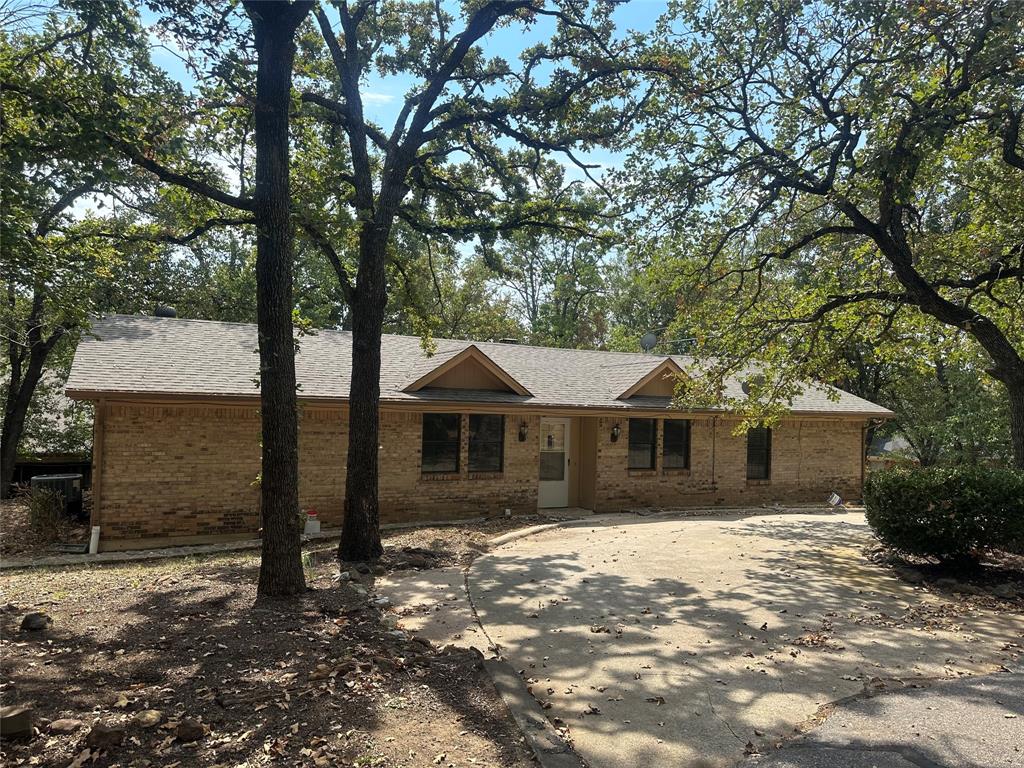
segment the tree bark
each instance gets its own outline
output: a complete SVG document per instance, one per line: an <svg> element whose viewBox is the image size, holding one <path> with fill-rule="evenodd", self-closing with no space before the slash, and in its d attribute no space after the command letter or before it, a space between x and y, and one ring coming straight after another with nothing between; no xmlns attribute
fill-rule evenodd
<svg viewBox="0 0 1024 768"><path fill-rule="evenodd" d="M262 550L258 592L259 596L284 596L302 592L306 588L302 569L298 490L298 424L293 326L293 232L290 211L289 161L289 116L295 31L311 7L311 3L257 2L250 0L244 4L253 26L258 58L254 118L255 150L255 186L253 200L257 231L257 311L260 365L262 447L261 501Z"/></svg>
<svg viewBox="0 0 1024 768"><path fill-rule="evenodd" d="M12 377L7 394L2 427L0 431L0 498L7 498L12 495L11 488L17 455L18 446L23 432L28 409L35 389L41 377L43 357L37 363L33 355L22 379L18 381Z"/></svg>
<svg viewBox="0 0 1024 768"><path fill-rule="evenodd" d="M11 494L11 488L19 443L22 437L28 410L35 392L41 379L47 358L57 343L67 331L67 327L59 326L48 336L44 337L42 328L45 297L42 290L38 289L33 293L32 310L26 321L26 332L27 354L18 348L18 342L12 339L9 343L10 380L4 406L3 422L0 428L0 498L8 498Z"/></svg>
<svg viewBox="0 0 1024 768"><path fill-rule="evenodd" d="M1011 442L1014 464L1019 469L1024 470L1024 376L1018 380L1007 380L1002 382L1007 391L1009 405Z"/></svg>
<svg viewBox="0 0 1024 768"><path fill-rule="evenodd" d="M387 296L385 266L386 250L390 226L371 222L363 225L360 234L360 254L356 293L352 305L352 358L349 403L349 433L343 529L337 557L343 561L360 561L378 558L382 552L379 530L378 463L381 338Z"/></svg>

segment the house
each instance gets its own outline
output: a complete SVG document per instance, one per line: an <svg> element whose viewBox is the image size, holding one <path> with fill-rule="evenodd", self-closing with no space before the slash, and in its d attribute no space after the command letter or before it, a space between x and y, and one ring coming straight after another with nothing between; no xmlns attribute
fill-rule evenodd
<svg viewBox="0 0 1024 768"><path fill-rule="evenodd" d="M422 522L571 506L606 512L635 508L824 501L834 490L845 498L859 498L864 471L864 429L870 420L889 417L891 412L850 394L811 384L792 402L789 415L772 428L735 435L738 419L724 411L687 412L670 409L674 378L688 362L683 357L531 347L513 344L436 340L436 353L428 357L417 337L386 335L382 341L379 493L382 523ZM66 392L72 398L94 401L93 524L101 527L101 548L109 549L251 537L259 526L260 436L257 337L254 325L142 316L110 316L97 320L77 351ZM300 405L300 504L316 509L325 528L340 525L345 486L351 338L348 332L322 331L300 338L296 362ZM735 381L730 394L742 393L742 382Z"/></svg>

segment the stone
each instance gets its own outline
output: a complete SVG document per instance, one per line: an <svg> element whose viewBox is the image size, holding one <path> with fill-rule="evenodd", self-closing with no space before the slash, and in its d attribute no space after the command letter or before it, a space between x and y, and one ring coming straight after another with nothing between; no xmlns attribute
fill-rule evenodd
<svg viewBox="0 0 1024 768"><path fill-rule="evenodd" d="M59 733L64 734L71 733L80 729L84 724L82 720L70 718L63 718L51 722L48 727L49 733Z"/></svg>
<svg viewBox="0 0 1024 768"><path fill-rule="evenodd" d="M387 574L387 570L384 566L379 564L376 564L371 567L371 573L376 576L382 576Z"/></svg>
<svg viewBox="0 0 1024 768"><path fill-rule="evenodd" d="M40 612L30 612L23 617L20 627L22 631L41 631L47 629L48 625L52 623L52 619L44 613Z"/></svg>
<svg viewBox="0 0 1024 768"><path fill-rule="evenodd" d="M370 574L371 570L369 566L365 563L360 562L360 563L355 564L354 568L358 573L363 574Z"/></svg>
<svg viewBox="0 0 1024 768"><path fill-rule="evenodd" d="M997 597L1004 599L1015 599L1018 595L1018 589L1011 583L1004 582L996 585L992 588L992 594Z"/></svg>
<svg viewBox="0 0 1024 768"><path fill-rule="evenodd" d="M32 734L32 725L33 711L31 707L20 705L11 705L0 708L0 738L7 739L29 738Z"/></svg>
<svg viewBox="0 0 1024 768"><path fill-rule="evenodd" d="M108 749L118 746L122 743L125 736L125 729L123 725L117 724L112 724L101 721L94 724L86 738L86 743L89 747L101 750Z"/></svg>
<svg viewBox="0 0 1024 768"><path fill-rule="evenodd" d="M203 738L206 734L206 729L200 721L190 718L185 718L178 723L175 734L178 739L184 742L193 742Z"/></svg>
<svg viewBox="0 0 1024 768"><path fill-rule="evenodd" d="M350 571L344 571L339 574L339 581L343 582L347 582L352 580L352 575Z"/></svg>
<svg viewBox="0 0 1024 768"><path fill-rule="evenodd" d="M163 716L160 711L152 709L139 711L133 718L132 722L143 728L151 728L156 726L163 720Z"/></svg>

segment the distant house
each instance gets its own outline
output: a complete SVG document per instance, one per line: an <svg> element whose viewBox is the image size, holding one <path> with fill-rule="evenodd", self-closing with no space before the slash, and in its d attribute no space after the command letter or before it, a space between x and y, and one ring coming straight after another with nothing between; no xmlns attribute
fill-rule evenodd
<svg viewBox="0 0 1024 768"><path fill-rule="evenodd" d="M919 462L911 445L905 438L899 435L888 435L876 434L872 440L867 453L867 467L869 471L874 471L887 468L897 464L918 464Z"/></svg>
<svg viewBox="0 0 1024 768"><path fill-rule="evenodd" d="M850 394L810 384L777 426L735 436L736 416L717 410L688 412L670 409L673 379L689 362L682 357L530 347L513 344L436 340L436 355L426 356L417 337L386 335L382 342L380 463L380 502L382 523L432 521L572 506L606 512L636 508L750 504L768 502L823 501L834 490L846 498L859 498L864 471L864 429L870 420L891 416L889 411ZM259 526L257 478L260 462L257 335L253 325L135 316L111 316L98 320L78 348L66 392L71 397L95 402L93 525L100 525L102 548L112 549L252 536ZM300 504L316 509L325 528L340 525L345 485L351 338L348 332L324 331L302 338L296 362L300 391ZM741 395L743 382L734 381L728 394Z"/></svg>

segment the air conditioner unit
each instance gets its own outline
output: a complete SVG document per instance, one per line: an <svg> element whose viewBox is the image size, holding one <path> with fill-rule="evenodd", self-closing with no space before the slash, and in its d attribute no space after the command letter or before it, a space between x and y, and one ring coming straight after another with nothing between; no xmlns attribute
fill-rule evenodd
<svg viewBox="0 0 1024 768"><path fill-rule="evenodd" d="M35 475L30 480L31 489L44 489L59 492L62 497L65 514L76 519L82 519L83 515L82 492L82 474L56 474L52 475Z"/></svg>

